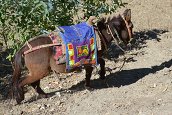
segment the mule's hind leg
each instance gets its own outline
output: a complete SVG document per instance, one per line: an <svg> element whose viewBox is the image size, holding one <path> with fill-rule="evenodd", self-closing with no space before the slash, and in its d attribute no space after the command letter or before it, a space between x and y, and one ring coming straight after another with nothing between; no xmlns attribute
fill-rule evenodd
<svg viewBox="0 0 172 115"><path fill-rule="evenodd" d="M100 69L99 76L100 74L100 79L104 80L105 78L105 60L102 58L98 58L98 62L100 65Z"/></svg>
<svg viewBox="0 0 172 115"><path fill-rule="evenodd" d="M32 84L33 86L33 83L35 87L39 85L39 80L48 74L49 72L48 68L41 68L39 71L37 68L37 71L32 71L33 69L33 68L29 70L30 72L30 74L29 74L22 80L21 81L18 85L18 89L24 89L22 88L26 85ZM23 98L17 97L16 100L20 100L16 102L19 103L23 100L25 99ZM39 86L38 89L39 93L43 93L43 91ZM21 96L24 95L24 91L22 94L21 92Z"/></svg>
<svg viewBox="0 0 172 115"><path fill-rule="evenodd" d="M14 87L13 85L13 88L14 94L17 104L21 104L19 103L24 100L24 92L23 87L19 87L17 83Z"/></svg>
<svg viewBox="0 0 172 115"><path fill-rule="evenodd" d="M33 87L42 99L43 96L43 98L47 98L48 96L48 94L43 91L40 86L40 80L39 80L37 81L36 81L32 83L31 84L32 88Z"/></svg>

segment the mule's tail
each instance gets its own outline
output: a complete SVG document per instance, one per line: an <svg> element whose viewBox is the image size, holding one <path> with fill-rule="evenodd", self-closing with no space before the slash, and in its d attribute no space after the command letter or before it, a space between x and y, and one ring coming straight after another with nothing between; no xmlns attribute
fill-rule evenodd
<svg viewBox="0 0 172 115"><path fill-rule="evenodd" d="M13 62L13 69L12 84L12 93L13 91L12 95L15 91L14 92L15 89L18 85L21 74L22 64L22 49L20 49L15 55Z"/></svg>

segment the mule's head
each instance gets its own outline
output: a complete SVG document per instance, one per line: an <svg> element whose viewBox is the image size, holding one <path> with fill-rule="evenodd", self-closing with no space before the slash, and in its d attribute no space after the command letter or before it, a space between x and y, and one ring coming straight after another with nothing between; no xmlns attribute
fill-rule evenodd
<svg viewBox="0 0 172 115"><path fill-rule="evenodd" d="M133 30L133 25L131 19L131 11L130 9L126 9L123 13L124 14L121 14L116 17L114 16L110 18L106 21L106 25L109 25L110 29L112 32L113 36L115 36L120 39L120 40L124 42L125 46L126 45L132 40L133 35L132 28Z"/></svg>
<svg viewBox="0 0 172 115"><path fill-rule="evenodd" d="M126 9L123 14L118 16L116 21L112 22L113 23L113 27L117 29L119 36L124 43L127 44L132 40L133 34L133 30L132 32L133 26L133 24L131 20L131 9Z"/></svg>
<svg viewBox="0 0 172 115"><path fill-rule="evenodd" d="M133 35L133 29L132 31L133 27L133 24L131 20L131 9L126 9L121 17L123 19L121 23L122 27L120 28L122 28L121 33L121 38L124 42L124 43L128 44L132 39Z"/></svg>

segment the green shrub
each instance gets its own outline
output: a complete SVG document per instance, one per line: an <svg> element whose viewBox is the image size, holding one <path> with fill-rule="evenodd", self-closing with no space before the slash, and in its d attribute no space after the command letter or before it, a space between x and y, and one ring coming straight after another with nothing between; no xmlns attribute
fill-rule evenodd
<svg viewBox="0 0 172 115"><path fill-rule="evenodd" d="M1 0L0 3L0 38L3 38L6 47L12 49L12 53L7 57L10 61L16 52L25 42L26 41L32 37L42 34L42 30L50 31L54 30L56 26L63 25L69 25L77 23L86 20L89 16L93 15L97 16L102 13L111 13L115 11L118 7L124 6L124 2L123 4L121 0L107 0L111 2L111 6L106 0Z"/></svg>

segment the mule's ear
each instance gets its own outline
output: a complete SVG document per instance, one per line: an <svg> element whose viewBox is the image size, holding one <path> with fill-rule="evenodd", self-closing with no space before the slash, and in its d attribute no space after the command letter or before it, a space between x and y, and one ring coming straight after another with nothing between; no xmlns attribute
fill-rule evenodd
<svg viewBox="0 0 172 115"><path fill-rule="evenodd" d="M131 19L131 9L126 9L123 14L124 17L126 21L130 21Z"/></svg>
<svg viewBox="0 0 172 115"><path fill-rule="evenodd" d="M88 20L87 19L87 24L91 25L89 26L95 25L93 24L97 22L97 18L94 16L90 16Z"/></svg>

